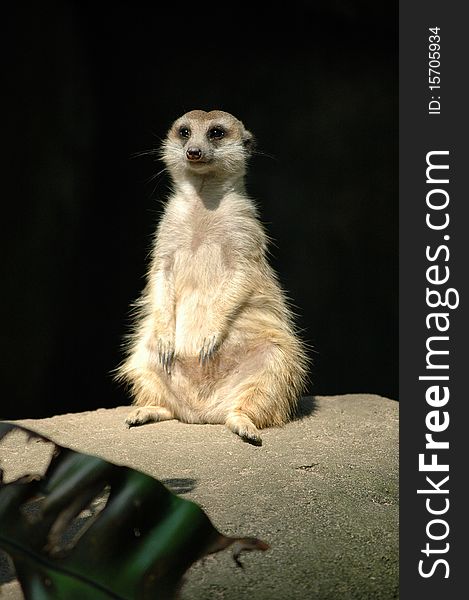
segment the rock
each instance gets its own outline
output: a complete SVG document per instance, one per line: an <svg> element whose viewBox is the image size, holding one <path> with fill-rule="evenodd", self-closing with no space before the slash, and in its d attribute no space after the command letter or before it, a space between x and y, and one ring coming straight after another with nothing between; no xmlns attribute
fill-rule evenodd
<svg viewBox="0 0 469 600"><path fill-rule="evenodd" d="M263 447L249 445L220 425L190 425L170 421L129 429L123 423L129 407L55 416L47 419L17 421L22 425L46 435L60 444L141 470L162 481L175 492L199 503L222 534L258 537L272 545L267 552L242 555L243 571L236 566L229 551L213 555L196 564L188 571L181 597L186 600L239 600L255 598L259 600L350 600L387 600L398 598L398 403L375 395L353 394L343 396L304 398L301 404L302 417L282 428L263 430ZM2 465L9 480L31 470L37 471L47 458L43 445L10 436L1 444ZM2 586L2 600L22 599L17 581ZM3 581L9 580L3 563Z"/></svg>

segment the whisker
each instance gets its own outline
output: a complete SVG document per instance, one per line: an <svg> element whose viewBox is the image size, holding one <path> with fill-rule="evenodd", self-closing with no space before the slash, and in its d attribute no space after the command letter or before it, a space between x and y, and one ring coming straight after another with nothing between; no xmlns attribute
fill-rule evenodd
<svg viewBox="0 0 469 600"><path fill-rule="evenodd" d="M156 133L152 131L151 134L156 140L158 140L159 145L161 145L164 141L165 138L163 138L159 135Z"/></svg>
<svg viewBox="0 0 469 600"><path fill-rule="evenodd" d="M253 150L252 153L253 155L262 156L269 158L276 161L279 159L277 157L271 154L258 150Z"/></svg>
<svg viewBox="0 0 469 600"><path fill-rule="evenodd" d="M135 152L130 155L130 158L138 158L144 156L156 156L160 153L158 149L149 149L147 150L146 150Z"/></svg>
<svg viewBox="0 0 469 600"><path fill-rule="evenodd" d="M145 180L145 183L148 184L152 182L166 171L167 171L167 168L165 167L158 172L153 174Z"/></svg>
<svg viewBox="0 0 469 600"><path fill-rule="evenodd" d="M152 175L145 183L149 184L153 181L156 181L155 185L149 197L153 198L156 191L162 179L160 176L166 171L168 171L169 170L165 167L158 172Z"/></svg>

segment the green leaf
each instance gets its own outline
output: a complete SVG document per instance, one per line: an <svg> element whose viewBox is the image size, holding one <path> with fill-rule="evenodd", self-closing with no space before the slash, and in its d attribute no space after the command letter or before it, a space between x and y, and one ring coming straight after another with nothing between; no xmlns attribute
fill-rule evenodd
<svg viewBox="0 0 469 600"><path fill-rule="evenodd" d="M111 598L123 600L173 598L181 585L183 575L191 564L205 555L232 546L236 563L240 553L247 550L266 550L269 545L256 538L237 538L225 536L216 530L208 517L197 504L176 496L161 483L148 475L127 467L115 465L97 457L80 453L54 443L54 453L45 474L41 476L28 475L4 485L0 470L0 546L11 556L26 599L102 600ZM108 494L104 508L74 534L70 532L82 511L93 506L93 502ZM29 430L7 423L0 423L0 440L16 428L47 442L52 441ZM35 503L39 506L34 514L29 508Z"/></svg>

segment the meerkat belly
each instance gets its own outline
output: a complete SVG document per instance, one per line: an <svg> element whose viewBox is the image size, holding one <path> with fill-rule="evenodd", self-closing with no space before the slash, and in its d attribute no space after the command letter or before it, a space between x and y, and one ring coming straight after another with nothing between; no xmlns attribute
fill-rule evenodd
<svg viewBox="0 0 469 600"><path fill-rule="evenodd" d="M176 322L175 337L176 350L179 355L194 356L198 355L204 336L209 335L210 324L216 300L220 294L226 274L226 269L223 264L222 253L220 246L216 244L203 244L195 251L180 251L176 258L174 267L175 279L175 296L176 300L175 311Z"/></svg>
<svg viewBox="0 0 469 600"><path fill-rule="evenodd" d="M211 315L210 296L210 291L197 287L187 291L177 299L176 311L175 347L178 354L186 356L197 356L201 349L201 345L206 337L210 334L207 328Z"/></svg>

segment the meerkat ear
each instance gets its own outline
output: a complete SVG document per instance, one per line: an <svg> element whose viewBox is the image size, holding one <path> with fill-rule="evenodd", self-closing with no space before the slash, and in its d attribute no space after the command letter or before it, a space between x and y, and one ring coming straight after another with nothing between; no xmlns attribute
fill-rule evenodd
<svg viewBox="0 0 469 600"><path fill-rule="evenodd" d="M250 131L246 130L244 130L242 139L243 143L243 145L248 152L251 153L253 152L255 145L255 139L253 135Z"/></svg>

